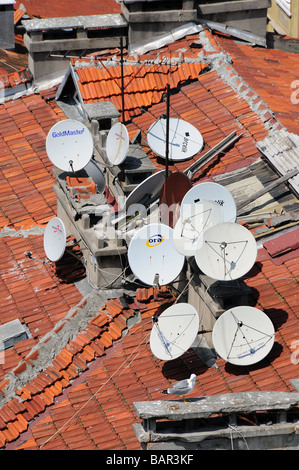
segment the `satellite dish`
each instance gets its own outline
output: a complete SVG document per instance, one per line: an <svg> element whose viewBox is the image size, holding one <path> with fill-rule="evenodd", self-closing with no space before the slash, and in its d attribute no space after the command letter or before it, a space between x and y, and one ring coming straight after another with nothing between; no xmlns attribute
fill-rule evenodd
<svg viewBox="0 0 299 470"><path fill-rule="evenodd" d="M169 118L169 160L174 161L182 161L190 158L201 151L203 144L203 139L201 133L192 125L185 121L175 118ZM154 152L163 158L166 158L166 118L160 118L150 126L147 135L148 144Z"/></svg>
<svg viewBox="0 0 299 470"><path fill-rule="evenodd" d="M240 278L250 270L256 261L257 253L257 245L254 237L248 229L236 223L224 222L208 229L203 235L202 241L196 251L195 256L196 263L203 273L214 279L221 280L232 280Z"/></svg>
<svg viewBox="0 0 299 470"><path fill-rule="evenodd" d="M219 356L231 364L244 366L254 364L266 357L274 345L275 333L274 327L268 316L261 311L253 307L245 306L238 306L226 311L217 319L212 332L212 338L213 344Z"/></svg>
<svg viewBox="0 0 299 470"><path fill-rule="evenodd" d="M107 138L106 147L106 151L108 159L112 165L119 165L125 160L127 153L129 149L129 137L127 129L125 125L119 122L114 124L109 131Z"/></svg>
<svg viewBox="0 0 299 470"><path fill-rule="evenodd" d="M195 256L195 253L201 242L204 232L211 227L223 222L223 214L221 208L217 203L203 200L191 206L187 205L184 207L183 214L178 220L175 226L173 236L175 246L178 252L186 256Z"/></svg>
<svg viewBox="0 0 299 470"><path fill-rule="evenodd" d="M128 209L131 205L136 204L141 204L146 206L159 197L160 193L166 177L165 170L156 172L147 178L141 183L130 193L125 202L125 208Z"/></svg>
<svg viewBox="0 0 299 470"><path fill-rule="evenodd" d="M128 259L131 269L135 276L145 284L153 286L154 284L165 285L173 281L180 273L183 267L185 259L175 248L173 240L173 231L170 227L163 224L150 224L144 226L137 231L132 238L128 248Z"/></svg>
<svg viewBox="0 0 299 470"><path fill-rule="evenodd" d="M199 325L199 318L197 310L192 305L185 303L177 303L166 309L156 320L151 331L150 340L150 346L153 353L156 357L162 360L173 360L180 356L190 348L198 333Z"/></svg>
<svg viewBox="0 0 299 470"><path fill-rule="evenodd" d="M92 177L93 180L97 187L97 191L100 193L103 193L105 189L106 185L105 179L104 175L101 170L96 163L92 160L91 159L87 165L86 165L84 169L88 175L88 176Z"/></svg>
<svg viewBox="0 0 299 470"><path fill-rule="evenodd" d="M192 186L192 182L187 176L187 175L181 172L176 172L170 174L165 181L162 187L160 195L159 204L161 218L161 222L166 224L173 228L175 225L180 215L180 205L183 198L186 193L190 190Z"/></svg>
<svg viewBox="0 0 299 470"><path fill-rule="evenodd" d="M182 201L181 206L181 213L185 205L192 205L197 202L204 200L210 200L217 203L221 207L223 211L223 222L235 222L237 214L236 204L232 195L226 188L221 185L217 183L211 182L203 182L205 183L200 183L194 186L187 192Z"/></svg>
<svg viewBox="0 0 299 470"><path fill-rule="evenodd" d="M66 245L66 234L65 227L62 220L57 217L53 217L48 223L45 229L44 236L44 250L46 254L47 258L54 262L59 261L62 257L65 251Z"/></svg>
<svg viewBox="0 0 299 470"><path fill-rule="evenodd" d="M61 170L69 172L71 171L75 172L84 168L90 160L93 154L94 145L92 136L87 127L80 122L75 120L68 119L56 123L50 130L47 136L46 143L46 150L49 158L54 165Z"/></svg>

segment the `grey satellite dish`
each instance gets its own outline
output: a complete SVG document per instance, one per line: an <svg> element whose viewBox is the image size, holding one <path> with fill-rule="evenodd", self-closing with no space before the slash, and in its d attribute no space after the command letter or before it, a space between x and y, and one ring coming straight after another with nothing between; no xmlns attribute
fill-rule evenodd
<svg viewBox="0 0 299 470"><path fill-rule="evenodd" d="M173 229L166 225L162 224L150 224L142 227L135 233L130 242L128 249L128 259L130 268L136 277L144 283L152 286L156 284L165 285L173 281L180 273L183 267L185 259L175 248L173 240Z"/></svg>
<svg viewBox="0 0 299 470"><path fill-rule="evenodd" d="M215 350L224 360L232 364L243 366L254 364L266 357L273 347L275 336L275 331L272 322L267 315L263 312L253 307L247 306L238 306L224 312L217 320L213 328L212 335L212 339Z"/></svg>
<svg viewBox="0 0 299 470"><path fill-rule="evenodd" d="M120 165L125 159L129 149L129 137L127 129L124 124L119 122L114 124L109 131L107 138L106 147L106 153L108 159L112 165Z"/></svg>
<svg viewBox="0 0 299 470"><path fill-rule="evenodd" d="M179 253L183 254L185 256L194 256L205 231L211 227L223 222L223 214L219 205L214 202L204 200L192 205L185 205L181 215L174 228L173 238L175 246Z"/></svg>
<svg viewBox="0 0 299 470"><path fill-rule="evenodd" d="M127 209L134 204L141 204L147 206L152 202L158 199L162 188L165 181L166 175L165 170L156 172L147 178L134 189L128 196L125 202L125 208Z"/></svg>
<svg viewBox="0 0 299 470"><path fill-rule="evenodd" d="M64 171L71 172L75 172L84 168L89 162L93 154L94 147L93 138L87 127L80 122L75 120L68 119L56 123L50 130L47 136L46 143L46 150L49 158L56 167Z"/></svg>
<svg viewBox="0 0 299 470"><path fill-rule="evenodd" d="M160 316L156 318L151 331L150 340L150 346L153 353L156 357L162 360L172 360L177 358L186 352L190 348L198 333L199 325L199 318L197 310L192 305L185 303L177 303L166 309Z"/></svg>
<svg viewBox="0 0 299 470"><path fill-rule="evenodd" d="M84 169L88 175L89 176L93 178L93 180L97 187L97 191L100 193L103 193L105 189L106 185L105 179L104 175L101 170L96 163L92 160L91 159L87 165L86 165Z"/></svg>
<svg viewBox="0 0 299 470"><path fill-rule="evenodd" d="M48 223L45 229L43 243L44 241L44 250L48 259L54 262L59 261L62 257L65 251L66 245L66 234L65 227L62 220L57 217L53 217Z"/></svg>
<svg viewBox="0 0 299 470"><path fill-rule="evenodd" d="M254 237L248 229L236 223L224 222L208 229L203 235L201 243L195 254L195 259L198 266L202 272L213 279L220 280L234 280L239 278L246 274L252 267L256 261L257 253L257 245Z"/></svg>
<svg viewBox="0 0 299 470"><path fill-rule="evenodd" d="M190 158L201 151L203 146L203 139L201 134L194 126L187 122L176 118L169 118L169 155L168 157L170 161L182 161ZM160 117L149 129L147 135L148 144L155 153L163 158L166 158L166 119Z"/></svg>
<svg viewBox="0 0 299 470"><path fill-rule="evenodd" d="M222 208L223 214L223 222L235 222L236 218L237 212L236 204L232 195L226 188L221 185L217 183L211 182L205 182L197 184L190 189L185 195L181 203L181 212L184 211L185 206L192 205L195 203L205 200L209 200L215 202Z"/></svg>

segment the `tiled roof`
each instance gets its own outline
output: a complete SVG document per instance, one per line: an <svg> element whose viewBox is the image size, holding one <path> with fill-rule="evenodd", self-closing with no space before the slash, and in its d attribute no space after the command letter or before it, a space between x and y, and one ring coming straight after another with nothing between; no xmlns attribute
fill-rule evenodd
<svg viewBox="0 0 299 470"><path fill-rule="evenodd" d="M160 102L168 84L174 89L180 84L184 84L189 80L195 80L209 66L196 57L198 52L192 45L194 37L189 37L178 42L176 51L166 49L168 58L173 61L170 67L165 61L164 50L159 50L158 54L148 54L137 59L127 56L124 65L124 83L125 119L130 120L133 116L138 115L153 104ZM117 56L117 65L113 65L113 61L108 61L99 56L94 58L76 59L71 60L74 69L78 75L78 83L83 101L87 103L110 100L118 110L122 110L121 89L121 66L118 65L121 57ZM187 60L191 54L194 60Z"/></svg>
<svg viewBox="0 0 299 470"><path fill-rule="evenodd" d="M267 49L259 47L253 47L219 36L217 39L219 43L231 56L233 60L233 67L244 79L250 86L267 104L286 128L291 132L298 133L299 129L298 96L298 74L299 58L298 54L274 49Z"/></svg>
<svg viewBox="0 0 299 470"><path fill-rule="evenodd" d="M0 229L6 226L13 228L29 228L33 225L45 224L56 212L56 198L52 189L54 178L52 171L53 166L49 160L46 151L45 142L48 131L54 124L65 117L59 108L52 102L47 103L39 94L32 94L16 100L7 101L1 105L0 112L0 202L1 206L0 223Z"/></svg>
<svg viewBox="0 0 299 470"><path fill-rule="evenodd" d="M75 16L79 15L83 16L99 14L120 13L120 4L114 0L109 0L109 2L102 0L87 0L83 2L76 0L72 2L71 7L69 2L65 2L44 0L41 2L37 0L16 0L14 7L16 9L22 4L23 4L28 14L33 17L45 18L62 17Z"/></svg>
<svg viewBox="0 0 299 470"><path fill-rule="evenodd" d="M239 368L217 358L217 367L207 367L191 349L174 361L160 361L152 354L149 343L153 314L174 302L174 291L162 287L157 300L151 288L139 289L126 305L123 298L108 300L95 316L68 340L41 370L39 362L55 336L63 333L67 324L83 314L86 301L72 282L64 283L50 266L28 258L24 253L31 251L36 258L44 259L41 234L33 234L33 229L40 229L56 212L56 199L51 188L53 183L52 168L45 151L45 138L48 130L57 121L65 118L53 100L46 100L54 94L50 91L42 95L31 95L3 104L0 109L1 167L1 223L2 281L1 323L13 318L15 312L29 327L33 337L17 344L8 351L5 363L1 364L0 389L2 397L0 412L0 445L6 449L101 449L140 449L140 444L134 434L132 426L137 420L133 405L134 401L167 399L158 392L174 381L188 377L192 371L197 375L196 385L190 396L196 397L221 393L262 390L293 391L289 380L298 376L296 356L299 309L298 294L298 256L296 246L278 236L273 247L269 244L259 251L257 262L245 280L251 291L249 303L264 311L272 319L276 332L274 348L264 360L253 366ZM270 112L265 103L245 81L241 81L232 64L223 61L218 69L207 70L209 54L224 52L209 32L204 33L210 41L210 51L200 56L196 46L196 74L191 76L189 60L185 77L179 78L181 66L173 69L172 79L171 114L191 122L203 133L206 151L235 129L242 135L233 148L197 176L210 179L233 170L246 167L261 157L254 144L266 136L269 128L280 125L277 117ZM165 102L147 102L147 92L152 90L146 79L140 78L138 104L129 117L128 132L133 136L139 128L144 137L150 124L165 112ZM91 78L88 73L105 69L85 67L73 64L87 80L85 85L89 90ZM196 35L179 42L178 50L186 49L186 58L191 51L193 42L199 40ZM165 166L151 151L149 156L159 169ZM30 231L9 233L5 226L15 229L34 227ZM184 170L193 160L176 164L179 170ZM109 73L105 79L108 89L113 89ZM119 74L119 67L109 68L110 73ZM159 92L161 96L167 82L163 81ZM128 330L127 319L136 323ZM152 60L159 50L147 56ZM151 77L157 87L157 76ZM291 247L293 251L285 253Z"/></svg>

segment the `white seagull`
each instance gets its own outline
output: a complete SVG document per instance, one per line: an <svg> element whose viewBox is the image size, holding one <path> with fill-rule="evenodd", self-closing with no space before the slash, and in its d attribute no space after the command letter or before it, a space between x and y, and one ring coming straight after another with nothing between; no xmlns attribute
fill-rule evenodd
<svg viewBox="0 0 299 470"><path fill-rule="evenodd" d="M186 394L191 392L194 388L195 385L196 375L192 373L189 379L185 379L178 382L169 388L159 392L162 393L167 394L182 395L183 397L184 402L186 402L185 397Z"/></svg>

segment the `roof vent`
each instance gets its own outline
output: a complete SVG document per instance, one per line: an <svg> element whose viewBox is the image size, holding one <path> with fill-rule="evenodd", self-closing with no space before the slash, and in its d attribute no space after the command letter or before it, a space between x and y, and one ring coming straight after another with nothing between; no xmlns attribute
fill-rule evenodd
<svg viewBox="0 0 299 470"><path fill-rule="evenodd" d="M23 326L17 318L16 320L11 321L0 326L0 351L5 350L11 347L16 343L24 340L29 338L27 331L24 325Z"/></svg>

